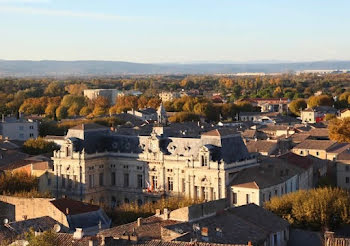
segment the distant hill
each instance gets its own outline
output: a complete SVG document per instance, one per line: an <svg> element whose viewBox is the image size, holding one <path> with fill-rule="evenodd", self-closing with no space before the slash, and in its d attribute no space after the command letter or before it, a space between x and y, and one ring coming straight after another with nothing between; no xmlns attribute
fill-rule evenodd
<svg viewBox="0 0 350 246"><path fill-rule="evenodd" d="M62 61L44 60L42 61L0 60L0 77L9 76L91 76L114 75L149 74L213 74L220 73L229 74L233 73L256 72L272 73L289 72L302 70L325 69L350 69L350 61L331 61L309 62L287 63L261 63L233 64L211 63L189 64L152 64L111 61Z"/></svg>

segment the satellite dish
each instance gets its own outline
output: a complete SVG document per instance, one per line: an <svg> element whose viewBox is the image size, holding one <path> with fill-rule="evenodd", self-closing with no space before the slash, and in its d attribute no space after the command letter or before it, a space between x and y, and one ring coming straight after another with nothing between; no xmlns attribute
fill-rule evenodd
<svg viewBox="0 0 350 246"><path fill-rule="evenodd" d="M55 224L53 228L56 233L60 232L61 228L62 227L58 224Z"/></svg>
<svg viewBox="0 0 350 246"><path fill-rule="evenodd" d="M3 221L4 224L8 224L9 223L9 219L5 218Z"/></svg>

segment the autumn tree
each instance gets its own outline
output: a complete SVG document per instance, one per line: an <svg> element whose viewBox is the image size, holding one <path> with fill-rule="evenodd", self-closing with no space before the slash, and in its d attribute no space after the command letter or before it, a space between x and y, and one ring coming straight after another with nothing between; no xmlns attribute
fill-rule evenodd
<svg viewBox="0 0 350 246"><path fill-rule="evenodd" d="M87 87L86 84L81 83L79 84L69 84L65 86L65 90L70 94L79 96L83 95L83 91L88 88Z"/></svg>
<svg viewBox="0 0 350 246"><path fill-rule="evenodd" d="M331 96L325 95L322 95L318 96L312 96L308 99L307 103L308 107L313 108L319 106L333 106L334 102L333 98Z"/></svg>
<svg viewBox="0 0 350 246"><path fill-rule="evenodd" d="M57 82L51 82L46 88L44 92L44 94L51 97L58 96L62 96L66 93L65 92L64 88L63 83Z"/></svg>
<svg viewBox="0 0 350 246"><path fill-rule="evenodd" d="M300 116L300 111L306 108L307 106L306 101L303 99L296 99L292 101L289 105L289 107L288 105L290 111L295 115Z"/></svg>
<svg viewBox="0 0 350 246"><path fill-rule="evenodd" d="M328 126L329 134L330 139L334 141L341 142L350 142L350 118L338 119L334 118L336 119L331 120Z"/></svg>
<svg viewBox="0 0 350 246"><path fill-rule="evenodd" d="M348 224L350 221L350 197L348 191L337 188L327 188L322 188L307 190L301 190L279 197L275 197L265 203L265 208L285 219L291 224L296 227L308 228L320 230L322 228L328 227L333 229L342 224Z"/></svg>
<svg viewBox="0 0 350 246"><path fill-rule="evenodd" d="M57 119L63 119L67 118L68 114L68 112L66 111L68 111L67 107L60 105L62 106L59 106L56 110L56 115Z"/></svg>
<svg viewBox="0 0 350 246"><path fill-rule="evenodd" d="M36 155L46 153L51 153L55 150L57 150L59 149L58 145L53 142L46 141L46 140L40 137L36 138L38 139L28 139L23 145L23 152L33 155Z"/></svg>
<svg viewBox="0 0 350 246"><path fill-rule="evenodd" d="M24 233L24 237L28 242L30 246L56 246L60 244L60 241L56 233L50 230L49 231L45 231L38 235L35 233L34 229L31 228L28 232Z"/></svg>
<svg viewBox="0 0 350 246"><path fill-rule="evenodd" d="M199 115L193 113L187 112L178 112L171 116L170 116L168 120L173 123L177 122L179 123L193 121L199 121L200 118Z"/></svg>
<svg viewBox="0 0 350 246"><path fill-rule="evenodd" d="M28 173L22 172L5 172L4 174L0 175L0 194L6 194L13 195L17 193L28 192L39 189L38 188L38 180L36 177L26 174Z"/></svg>

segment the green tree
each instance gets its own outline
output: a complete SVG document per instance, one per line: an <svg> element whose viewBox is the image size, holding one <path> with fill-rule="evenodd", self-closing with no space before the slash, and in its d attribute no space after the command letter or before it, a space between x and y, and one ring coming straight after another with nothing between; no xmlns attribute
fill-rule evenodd
<svg viewBox="0 0 350 246"><path fill-rule="evenodd" d="M47 153L51 153L55 150L57 150L59 149L58 145L53 142L46 141L46 140L40 137L36 138L38 139L28 139L23 145L23 152L33 155L35 155Z"/></svg>
<svg viewBox="0 0 350 246"><path fill-rule="evenodd" d="M68 114L67 109L67 107L63 106L59 106L56 110L56 115L57 119L63 119L67 118Z"/></svg>
<svg viewBox="0 0 350 246"><path fill-rule="evenodd" d="M289 105L289 107L288 105L290 111L295 115L300 116L300 111L306 108L307 106L307 105L304 99L296 99L292 101Z"/></svg>
<svg viewBox="0 0 350 246"><path fill-rule="evenodd" d="M52 231L46 231L42 233L39 235L35 235L35 231L32 229L29 230L29 231L24 234L25 239L29 242L29 246L55 246L59 245L59 241L56 233Z"/></svg>

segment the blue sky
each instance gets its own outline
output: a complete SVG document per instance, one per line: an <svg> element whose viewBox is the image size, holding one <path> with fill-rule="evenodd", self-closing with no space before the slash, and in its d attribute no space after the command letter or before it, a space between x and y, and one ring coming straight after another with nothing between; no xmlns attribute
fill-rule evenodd
<svg viewBox="0 0 350 246"><path fill-rule="evenodd" d="M303 61L326 60L350 60L350 35L349 31L350 17L350 1L328 0L157 0L0 0L0 59L51 60L107 60L141 62L174 62L219 61L244 62L257 61Z"/></svg>

